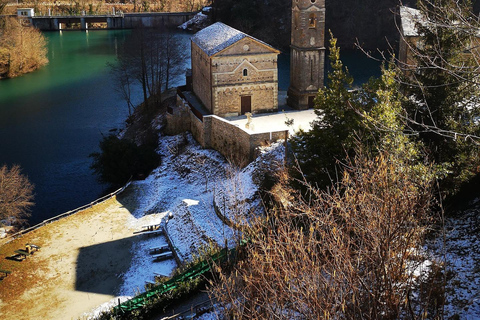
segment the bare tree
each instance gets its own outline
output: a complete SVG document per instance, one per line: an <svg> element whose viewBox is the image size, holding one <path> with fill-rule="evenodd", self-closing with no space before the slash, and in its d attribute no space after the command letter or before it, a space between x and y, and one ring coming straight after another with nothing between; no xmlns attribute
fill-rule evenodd
<svg viewBox="0 0 480 320"><path fill-rule="evenodd" d="M419 283L413 273L423 259L417 250L425 232L431 196L429 180L414 172L415 168L401 165L402 159L384 152L371 160L358 151L356 160L348 164L339 187L324 193L310 186L308 198L289 188L290 178L282 173L280 182L272 192L278 203L265 219L259 220L243 233L252 242L246 246L245 257L233 271L221 274L220 279L213 291L215 297L220 301L227 318L240 319L397 319L403 316L413 319L422 314L428 303L415 298L411 291Z"/></svg>
<svg viewBox="0 0 480 320"><path fill-rule="evenodd" d="M186 3L185 3L187 11L193 12L192 11L194 10L195 4L196 1L194 0L186 0Z"/></svg>
<svg viewBox="0 0 480 320"><path fill-rule="evenodd" d="M34 28L29 26L23 26L19 20L15 18L0 18L0 78L6 77L9 78L15 77L25 73L31 72L39 68L48 63L46 41L41 32Z"/></svg>
<svg viewBox="0 0 480 320"><path fill-rule="evenodd" d="M30 208L34 205L33 198L34 198L33 191L34 187L27 177L22 174L19 165L14 165L10 169L4 164L0 169L0 224L15 225L21 225L30 214Z"/></svg>
<svg viewBox="0 0 480 320"><path fill-rule="evenodd" d="M0 1L0 15L2 15L5 10L5 8L7 4L7 2L5 1Z"/></svg>
<svg viewBox="0 0 480 320"><path fill-rule="evenodd" d="M125 59L119 59L116 63L108 64L108 65L114 76L115 82L114 88L121 97L127 104L130 117L132 112L135 108L134 104L132 103L132 99L131 95L133 78L129 71L129 65L127 65Z"/></svg>
<svg viewBox="0 0 480 320"><path fill-rule="evenodd" d="M149 98L156 106L160 103L163 90L167 90L171 83L172 79L179 75L183 71L181 67L185 58L185 48L175 35L171 33L154 29L138 29L133 31L132 35L126 43L122 52L120 52L116 63L111 67L117 80L116 86L122 97L126 100L130 110L132 106L130 97L131 87L134 83L140 84L143 93L144 105L149 109Z"/></svg>

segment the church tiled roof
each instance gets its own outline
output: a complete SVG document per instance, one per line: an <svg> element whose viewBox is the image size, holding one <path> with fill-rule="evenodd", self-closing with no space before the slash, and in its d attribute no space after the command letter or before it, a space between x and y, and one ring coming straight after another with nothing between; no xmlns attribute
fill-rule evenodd
<svg viewBox="0 0 480 320"><path fill-rule="evenodd" d="M209 57L225 49L240 40L247 37L259 42L275 50L274 48L262 41L248 35L238 30L231 27L220 22L218 22L198 32L192 37L192 41L202 49Z"/></svg>

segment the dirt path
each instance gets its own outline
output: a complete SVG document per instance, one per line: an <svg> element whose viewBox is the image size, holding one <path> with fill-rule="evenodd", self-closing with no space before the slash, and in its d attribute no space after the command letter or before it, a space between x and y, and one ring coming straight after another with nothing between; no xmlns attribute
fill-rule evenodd
<svg viewBox="0 0 480 320"><path fill-rule="evenodd" d="M129 211L115 197L107 201L31 232L21 238L0 247L0 269L12 270L12 274L0 282L0 319L78 319L82 314L115 297L122 282L121 275L128 270L131 260L130 249L135 238L128 222L132 217ZM40 250L22 262L4 259L18 249L24 249L26 243L32 243L42 246Z"/></svg>

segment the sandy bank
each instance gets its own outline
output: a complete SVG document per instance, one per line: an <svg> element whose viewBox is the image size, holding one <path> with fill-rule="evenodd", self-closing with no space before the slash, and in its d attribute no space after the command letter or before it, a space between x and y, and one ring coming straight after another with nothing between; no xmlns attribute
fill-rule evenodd
<svg viewBox="0 0 480 320"><path fill-rule="evenodd" d="M12 274L0 282L0 313L3 319L77 319L84 313L115 297L122 283L121 275L130 268L131 256L130 248L136 240L133 234L133 229L128 222L132 217L128 209L114 197L93 207L31 232L21 238L0 247L0 269L12 270ZM41 246L41 250L22 262L4 259L18 249L24 248L26 243L33 243Z"/></svg>

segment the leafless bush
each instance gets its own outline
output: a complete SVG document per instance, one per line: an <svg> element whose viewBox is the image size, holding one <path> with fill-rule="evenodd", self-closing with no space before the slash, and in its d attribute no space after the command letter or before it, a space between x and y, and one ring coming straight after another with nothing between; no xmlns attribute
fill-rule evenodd
<svg viewBox="0 0 480 320"><path fill-rule="evenodd" d="M4 164L0 169L0 225L4 224L11 225L21 225L29 215L30 209L34 204L33 201L34 196L33 193L34 186L30 182L27 177L22 174L19 166L15 165L10 169Z"/></svg>
<svg viewBox="0 0 480 320"><path fill-rule="evenodd" d="M48 63L47 55L46 40L40 31L32 27L22 25L20 21L15 18L0 18L0 79L4 77L10 78L18 76L25 73L31 72L39 68Z"/></svg>
<svg viewBox="0 0 480 320"><path fill-rule="evenodd" d="M277 205L264 219L260 220L244 232L251 242L245 249L247 255L232 272L221 274L212 292L221 305L228 319L379 319L416 318L426 309L411 298L411 291L417 283L411 270L422 260L417 249L421 243L426 229L431 196L431 186L428 169L422 172L411 166L406 165L400 157L384 153L371 160L360 151L355 160L349 163L338 186L325 193L309 185L307 197L288 187L290 178L286 173L280 173L280 181L273 190Z"/></svg>

